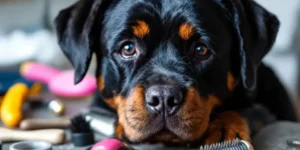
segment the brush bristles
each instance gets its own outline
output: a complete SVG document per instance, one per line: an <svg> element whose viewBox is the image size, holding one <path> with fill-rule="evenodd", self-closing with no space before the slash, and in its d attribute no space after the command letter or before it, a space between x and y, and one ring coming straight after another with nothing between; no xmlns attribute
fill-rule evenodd
<svg viewBox="0 0 300 150"><path fill-rule="evenodd" d="M246 142L244 142L238 139L236 139L232 141L227 141L219 143L209 145L205 145L200 147L200 150L250 150L250 147L248 143Z"/></svg>
<svg viewBox="0 0 300 150"><path fill-rule="evenodd" d="M91 132L91 129L88 121L86 121L85 116L81 115L80 115L73 117L71 120L71 131L74 133L84 133Z"/></svg>

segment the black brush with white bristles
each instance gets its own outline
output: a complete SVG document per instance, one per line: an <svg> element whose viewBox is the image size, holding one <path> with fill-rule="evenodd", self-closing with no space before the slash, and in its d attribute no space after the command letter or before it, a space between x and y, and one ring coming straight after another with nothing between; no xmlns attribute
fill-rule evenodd
<svg viewBox="0 0 300 150"><path fill-rule="evenodd" d="M86 146L91 145L95 143L94 136L94 134L90 127L88 120L87 122L84 115L80 115L73 117L71 120L71 139L72 143L76 146Z"/></svg>

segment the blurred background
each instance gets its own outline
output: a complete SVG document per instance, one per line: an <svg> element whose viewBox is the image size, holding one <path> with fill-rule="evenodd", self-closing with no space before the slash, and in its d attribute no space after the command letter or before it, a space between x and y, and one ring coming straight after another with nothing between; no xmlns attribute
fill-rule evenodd
<svg viewBox="0 0 300 150"><path fill-rule="evenodd" d="M67 69L72 68L64 56L57 45L55 37L52 32L53 21L59 10L75 2L77 0L0 0L0 70L11 70L9 71L19 70L20 64L26 61L35 61L62 69ZM273 68L288 91L296 106L300 106L299 91L300 93L300 9L300 0L290 0L286 1L278 0L256 0L269 10L277 15L281 22L281 26L277 40L272 52L265 57L264 62L268 64ZM92 62L91 68L95 67L95 61ZM91 73L94 69L89 69Z"/></svg>

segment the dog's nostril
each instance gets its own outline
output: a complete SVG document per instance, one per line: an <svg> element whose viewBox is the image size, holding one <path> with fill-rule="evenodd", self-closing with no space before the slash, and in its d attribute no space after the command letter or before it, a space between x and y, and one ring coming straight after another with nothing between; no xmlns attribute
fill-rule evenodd
<svg viewBox="0 0 300 150"><path fill-rule="evenodd" d="M159 99L157 96L154 96L151 101L148 102L148 104L154 107L158 106L160 104L160 100Z"/></svg>
<svg viewBox="0 0 300 150"><path fill-rule="evenodd" d="M180 105L181 101L174 97L169 97L167 100L167 106L172 107L170 108Z"/></svg>
<svg viewBox="0 0 300 150"><path fill-rule="evenodd" d="M177 105L175 101L175 98L173 97L169 97L167 100L167 105L171 107L176 106Z"/></svg>

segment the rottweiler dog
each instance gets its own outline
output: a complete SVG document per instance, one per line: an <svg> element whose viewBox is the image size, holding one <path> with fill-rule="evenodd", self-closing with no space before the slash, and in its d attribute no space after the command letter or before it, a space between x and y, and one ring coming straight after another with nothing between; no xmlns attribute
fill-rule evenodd
<svg viewBox="0 0 300 150"><path fill-rule="evenodd" d="M280 120L287 120L296 121L296 116L292 103L280 82L271 69L261 63L263 58L270 50L275 42L280 23L277 17L252 0L79 0L78 2L60 12L55 21L55 25L60 47L75 68L75 83L79 83L86 74L93 54L96 54L98 67L96 73L100 95L96 101L104 104L116 112L118 119L116 126L116 136L134 143L146 142L175 143L188 143L198 141L203 141L208 144L238 138L250 141L251 139L247 118L243 117L243 110L250 107L254 104L260 104L266 108Z"/></svg>

